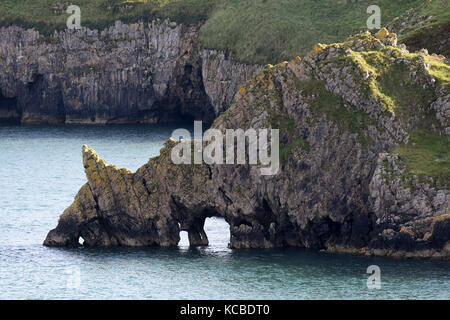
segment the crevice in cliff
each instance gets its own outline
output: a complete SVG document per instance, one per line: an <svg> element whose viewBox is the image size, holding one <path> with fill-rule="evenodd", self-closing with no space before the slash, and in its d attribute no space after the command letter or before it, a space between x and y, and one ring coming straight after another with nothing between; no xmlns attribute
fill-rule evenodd
<svg viewBox="0 0 450 320"><path fill-rule="evenodd" d="M64 124L66 121L66 110L64 104L62 93L61 92L59 100L58 101L56 116L57 122L62 123Z"/></svg>
<svg viewBox="0 0 450 320"><path fill-rule="evenodd" d="M108 222L103 218L100 208L98 198L93 191L88 182L87 184L95 204L94 209L95 207L96 216L85 223L79 227L79 232L80 236L78 241L80 245L85 246L95 246L96 242L101 242L106 239L101 239L102 236L107 238L106 243L110 244L118 244L118 241L113 237L114 233L109 226ZM92 232L90 226L95 228L97 232Z"/></svg>
<svg viewBox="0 0 450 320"><path fill-rule="evenodd" d="M203 68L201 58L199 57L193 61L185 63L180 69L180 75L178 76L174 90L175 96L172 100L176 110L179 114L181 121L193 122L195 120L201 120L208 123L212 123L216 116L213 105L210 103L204 83L202 68Z"/></svg>

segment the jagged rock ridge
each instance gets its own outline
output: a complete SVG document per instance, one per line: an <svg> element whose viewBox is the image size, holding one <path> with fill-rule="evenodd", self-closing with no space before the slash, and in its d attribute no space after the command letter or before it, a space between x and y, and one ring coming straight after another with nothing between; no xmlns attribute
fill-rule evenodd
<svg viewBox="0 0 450 320"><path fill-rule="evenodd" d="M292 246L314 248L335 252L402 257L450 259L450 198L448 154L450 127L449 67L444 57L420 53L410 53L402 46L397 46L397 36L382 29L375 38L368 33L357 35L340 44L317 45L307 57L268 67L249 81L239 91L232 106L217 118L212 127L219 129L280 128L280 172L274 176L260 176L260 166L242 165L174 165L170 158L171 149L180 142L168 140L159 154L134 173L108 165L89 147L83 147L83 159L88 182L80 191L74 202L61 216L57 227L48 234L44 244L50 246L76 246L81 236L86 246L177 246L181 229L188 231L191 245L206 245L207 239L203 226L206 217L223 216L230 225L230 248L271 248ZM424 151L427 167L417 167L414 155ZM424 149L420 137L427 137L426 147L435 146L439 151Z"/></svg>

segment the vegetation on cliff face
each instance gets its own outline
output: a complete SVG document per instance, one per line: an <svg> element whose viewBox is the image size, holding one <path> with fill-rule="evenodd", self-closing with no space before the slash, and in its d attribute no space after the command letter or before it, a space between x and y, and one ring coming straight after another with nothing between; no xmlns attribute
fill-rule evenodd
<svg viewBox="0 0 450 320"><path fill-rule="evenodd" d="M419 53L410 53L395 47L388 47L379 51L355 52L350 52L350 58L364 70L370 82L371 94L381 99L388 111L399 114L403 113L407 114L412 112L411 107L419 101L424 105L430 103L435 95L427 77L425 71L434 76L434 80L439 84L446 84L449 71L448 66L443 62L445 58L436 56L429 56ZM412 77L411 74L418 75Z"/></svg>
<svg viewBox="0 0 450 320"><path fill-rule="evenodd" d="M323 81L311 80L311 81L298 82L297 87L306 96L308 101L313 106L312 110L315 115L319 116L324 114L338 126L340 130L355 133L360 133L370 125L374 125L375 121L369 117L366 113L359 111L352 107L347 105L341 97L327 90Z"/></svg>
<svg viewBox="0 0 450 320"><path fill-rule="evenodd" d="M315 46L309 57L323 54L327 56L323 63L335 69L344 69L351 65L354 79L358 79L361 92L367 91L367 99L374 98L380 102L387 116L391 113L407 130L409 141L398 146L392 152L400 157L396 160L407 169L401 172L404 179L417 179L430 182L433 187L448 189L450 178L450 140L444 132L448 124L448 117L444 114L440 120L432 106L439 96L446 95L440 103L443 113L448 103L450 67L442 55L428 54L426 50L418 52L409 52L403 45L397 46L397 36L383 28L375 37L368 33L363 33L349 38L346 42L327 45L320 44ZM313 116L319 119L322 115L334 122L341 132L348 132L358 135L358 142L365 146L374 144L364 131L371 126L383 131L382 126L365 112L356 109L345 101L340 95L328 90L326 81L313 78L308 80L294 79L295 89L301 92L304 100L310 104ZM242 88L240 92L243 99L249 99L245 93L257 94L258 90L267 92L259 103L270 106L264 110L270 115L269 124L276 128L280 128L281 139L280 154L283 164L291 153L302 152L309 143L302 138L293 135L295 124L294 120L282 115L284 107L270 108L282 104L280 93L274 94L276 86L274 82L275 74L282 74L286 77L288 66L302 60L297 57L297 61L285 62L275 66L270 66L260 75L255 77L256 83L249 82L251 88ZM329 57L331 51L333 56Z"/></svg>
<svg viewBox="0 0 450 320"><path fill-rule="evenodd" d="M207 48L220 49L235 52L235 58L242 62L264 64L290 59L298 55L304 56L316 42L329 43L343 41L350 35L366 28L366 22L369 15L366 11L368 5L379 5L382 11L382 25L396 23L401 26L401 18L391 22L398 17L402 17L410 8L429 18L424 25L412 25L406 29L404 38L408 39L417 34L427 25L442 25L450 21L448 6L448 0L404 0L400 1L382 0L374 0L369 3L364 1L312 0L126 0L79 0L75 3L82 9L82 25L91 28L104 28L118 19L125 23L135 22L139 20L168 19L181 23L193 23L204 22L200 34L201 43ZM16 24L26 27L34 27L47 34L66 28L66 19L70 15L64 12L68 2L61 0L25 0L21 1L3 0L1 5L0 25L5 26Z"/></svg>
<svg viewBox="0 0 450 320"><path fill-rule="evenodd" d="M335 58L328 59L328 63L340 63L343 69L346 61L351 61L354 67L353 73L362 73L361 84L368 89L368 97L373 97L379 100L385 109L396 117L408 131L409 139L407 143L394 148L393 153L399 155L399 160L405 167L403 174L410 178L415 176L422 180L429 178L433 179L431 185L438 188L448 189L450 178L450 139L445 132L449 122L447 112L450 94L449 85L450 67L443 55L429 55L426 50L418 52L410 52L401 46L397 46L396 35L383 29L373 37L368 33L360 34L350 38L345 44L317 45L312 52L318 54L332 47L336 47L346 52ZM312 102L315 110L324 113L342 129L356 133L361 133L367 126L377 124L366 113L346 108L342 99L334 94L326 90L324 84L316 81L298 83L296 87L314 98ZM439 103L444 115L439 118L432 106L441 95L445 96ZM379 40L389 43L382 46L378 45ZM373 48L364 48L368 44Z"/></svg>
<svg viewBox="0 0 450 320"><path fill-rule="evenodd" d="M425 130L418 130L411 133L411 139L407 145L402 145L394 149L394 153L398 153L406 166L407 175L415 175L420 179L425 179L429 177L433 178L433 185L440 188L450 189L450 140L448 136L442 136L431 133Z"/></svg>

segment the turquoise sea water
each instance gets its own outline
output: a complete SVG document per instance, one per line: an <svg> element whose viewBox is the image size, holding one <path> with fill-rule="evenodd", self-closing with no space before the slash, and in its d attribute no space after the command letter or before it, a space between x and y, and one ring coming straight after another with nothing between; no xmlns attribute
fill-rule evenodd
<svg viewBox="0 0 450 320"><path fill-rule="evenodd" d="M147 161L149 157L157 155L163 143L177 126L110 126L106 127L62 126L0 126L0 299L422 299L450 299L450 262L406 261L324 254L313 250L294 249L278 250L249 250L239 251L227 249L229 234L227 222L217 218L207 219L206 230L211 244L208 248L190 249L184 233L179 248L165 249L158 248L136 249L123 248L105 249L91 249L87 248L65 249L47 248L41 245L48 231L55 227L59 216L72 201L74 196L85 180L81 159L81 145L88 144L95 148L109 163L135 170ZM381 290L368 290L366 283L368 276L366 270L369 265L378 265L381 270Z"/></svg>

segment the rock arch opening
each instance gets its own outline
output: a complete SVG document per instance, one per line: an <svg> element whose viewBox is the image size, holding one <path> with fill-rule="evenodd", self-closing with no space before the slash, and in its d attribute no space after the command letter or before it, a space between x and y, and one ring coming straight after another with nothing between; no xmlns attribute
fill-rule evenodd
<svg viewBox="0 0 450 320"><path fill-rule="evenodd" d="M188 232L186 231L180 231L180 240L178 244L179 247L189 247L189 243Z"/></svg>
<svg viewBox="0 0 450 320"><path fill-rule="evenodd" d="M218 216L205 217L204 219L188 229L184 228L180 228L180 240L178 246L181 247L203 247L224 248L228 248L230 240L230 226L223 217Z"/></svg>
<svg viewBox="0 0 450 320"><path fill-rule="evenodd" d="M209 242L209 246L215 248L228 248L231 238L230 227L229 223L222 217L214 216L209 218L206 218L204 228L206 234L207 234Z"/></svg>

